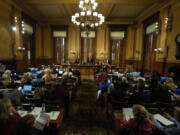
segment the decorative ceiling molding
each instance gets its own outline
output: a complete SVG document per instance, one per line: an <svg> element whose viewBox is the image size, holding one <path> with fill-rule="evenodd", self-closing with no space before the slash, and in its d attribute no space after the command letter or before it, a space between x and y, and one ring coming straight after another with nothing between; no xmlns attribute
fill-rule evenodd
<svg viewBox="0 0 180 135"><path fill-rule="evenodd" d="M18 7L19 8L20 7L22 11L37 21L40 20L38 19L42 17L40 13L31 7L29 7L26 3L25 4L23 0L15 0L11 1L13 0L7 0L12 3L11 4L17 8Z"/></svg>
<svg viewBox="0 0 180 135"><path fill-rule="evenodd" d="M27 3L32 4L78 4L79 2L79 0L23 0ZM148 0L98 0L96 1L100 4L108 3L109 5L109 3L114 4L126 4L139 5L143 5L148 3ZM158 1L160 0L151 0L152 2L153 3Z"/></svg>
<svg viewBox="0 0 180 135"><path fill-rule="evenodd" d="M168 3L169 3L169 0L163 0L157 3L155 3L143 12L135 19L137 22L142 22L143 21L157 12L159 12L162 7Z"/></svg>
<svg viewBox="0 0 180 135"><path fill-rule="evenodd" d="M108 18L111 13L113 8L114 8L115 4L109 4L109 6L107 10L106 9L105 17Z"/></svg>

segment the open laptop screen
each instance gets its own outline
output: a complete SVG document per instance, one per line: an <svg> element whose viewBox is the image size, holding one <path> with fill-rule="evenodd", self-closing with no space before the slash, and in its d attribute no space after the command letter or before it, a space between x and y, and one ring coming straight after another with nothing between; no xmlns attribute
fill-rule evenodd
<svg viewBox="0 0 180 135"><path fill-rule="evenodd" d="M165 76L161 76L161 80L165 80L167 78Z"/></svg>
<svg viewBox="0 0 180 135"><path fill-rule="evenodd" d="M32 85L24 85L23 90L25 92L31 92L32 90Z"/></svg>
<svg viewBox="0 0 180 135"><path fill-rule="evenodd" d="M36 73L32 73L33 76L36 77L39 75Z"/></svg>
<svg viewBox="0 0 180 135"><path fill-rule="evenodd" d="M63 71L61 70L60 69L59 74L63 74Z"/></svg>

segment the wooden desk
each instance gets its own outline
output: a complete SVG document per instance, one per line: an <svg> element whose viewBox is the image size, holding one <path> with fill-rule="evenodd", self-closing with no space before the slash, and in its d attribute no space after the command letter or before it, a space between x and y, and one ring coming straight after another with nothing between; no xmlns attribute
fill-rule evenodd
<svg viewBox="0 0 180 135"><path fill-rule="evenodd" d="M94 80L94 78L95 66L93 65L63 65L64 69L65 68L69 67L76 68L80 71L81 75L81 79L83 80L84 79Z"/></svg>
<svg viewBox="0 0 180 135"><path fill-rule="evenodd" d="M115 113L122 113L122 111L120 110L114 110L112 115L114 116L112 116L113 118L115 130L115 133L118 134L120 130L121 126L120 128L120 119L116 118L115 117Z"/></svg>
<svg viewBox="0 0 180 135"><path fill-rule="evenodd" d="M64 114L64 109L62 107L60 110L60 113L57 119L58 120L51 120L50 123L55 123L56 124L58 129L61 127Z"/></svg>

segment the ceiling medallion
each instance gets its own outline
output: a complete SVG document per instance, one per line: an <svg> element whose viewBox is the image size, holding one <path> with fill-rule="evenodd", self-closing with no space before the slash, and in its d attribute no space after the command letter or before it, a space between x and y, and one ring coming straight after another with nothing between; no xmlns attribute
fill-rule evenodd
<svg viewBox="0 0 180 135"><path fill-rule="evenodd" d="M80 12L75 13L72 17L72 19L71 17L73 23L78 26L82 26L80 27L86 29L84 30L88 30L94 28L95 28L103 24L105 20L105 17L101 14L96 11L97 7L98 7L98 3L94 0L80 0L79 6Z"/></svg>

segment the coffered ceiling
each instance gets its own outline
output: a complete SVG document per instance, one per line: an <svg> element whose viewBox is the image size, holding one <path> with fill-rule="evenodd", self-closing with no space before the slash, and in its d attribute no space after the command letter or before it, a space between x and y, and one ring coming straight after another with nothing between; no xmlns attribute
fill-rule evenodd
<svg viewBox="0 0 180 135"><path fill-rule="evenodd" d="M79 0L13 0L16 4L23 8L24 11L33 17L40 21L50 23L57 23L58 21L63 22L65 23L70 22L71 17L74 13L78 11L78 8ZM106 18L106 21L113 22L117 22L124 21L124 23L135 21L138 17L145 13L148 10L152 8L152 10L157 10L156 8L161 6L164 3L168 1L169 0L96 0L99 4L98 8L98 12L102 13Z"/></svg>

